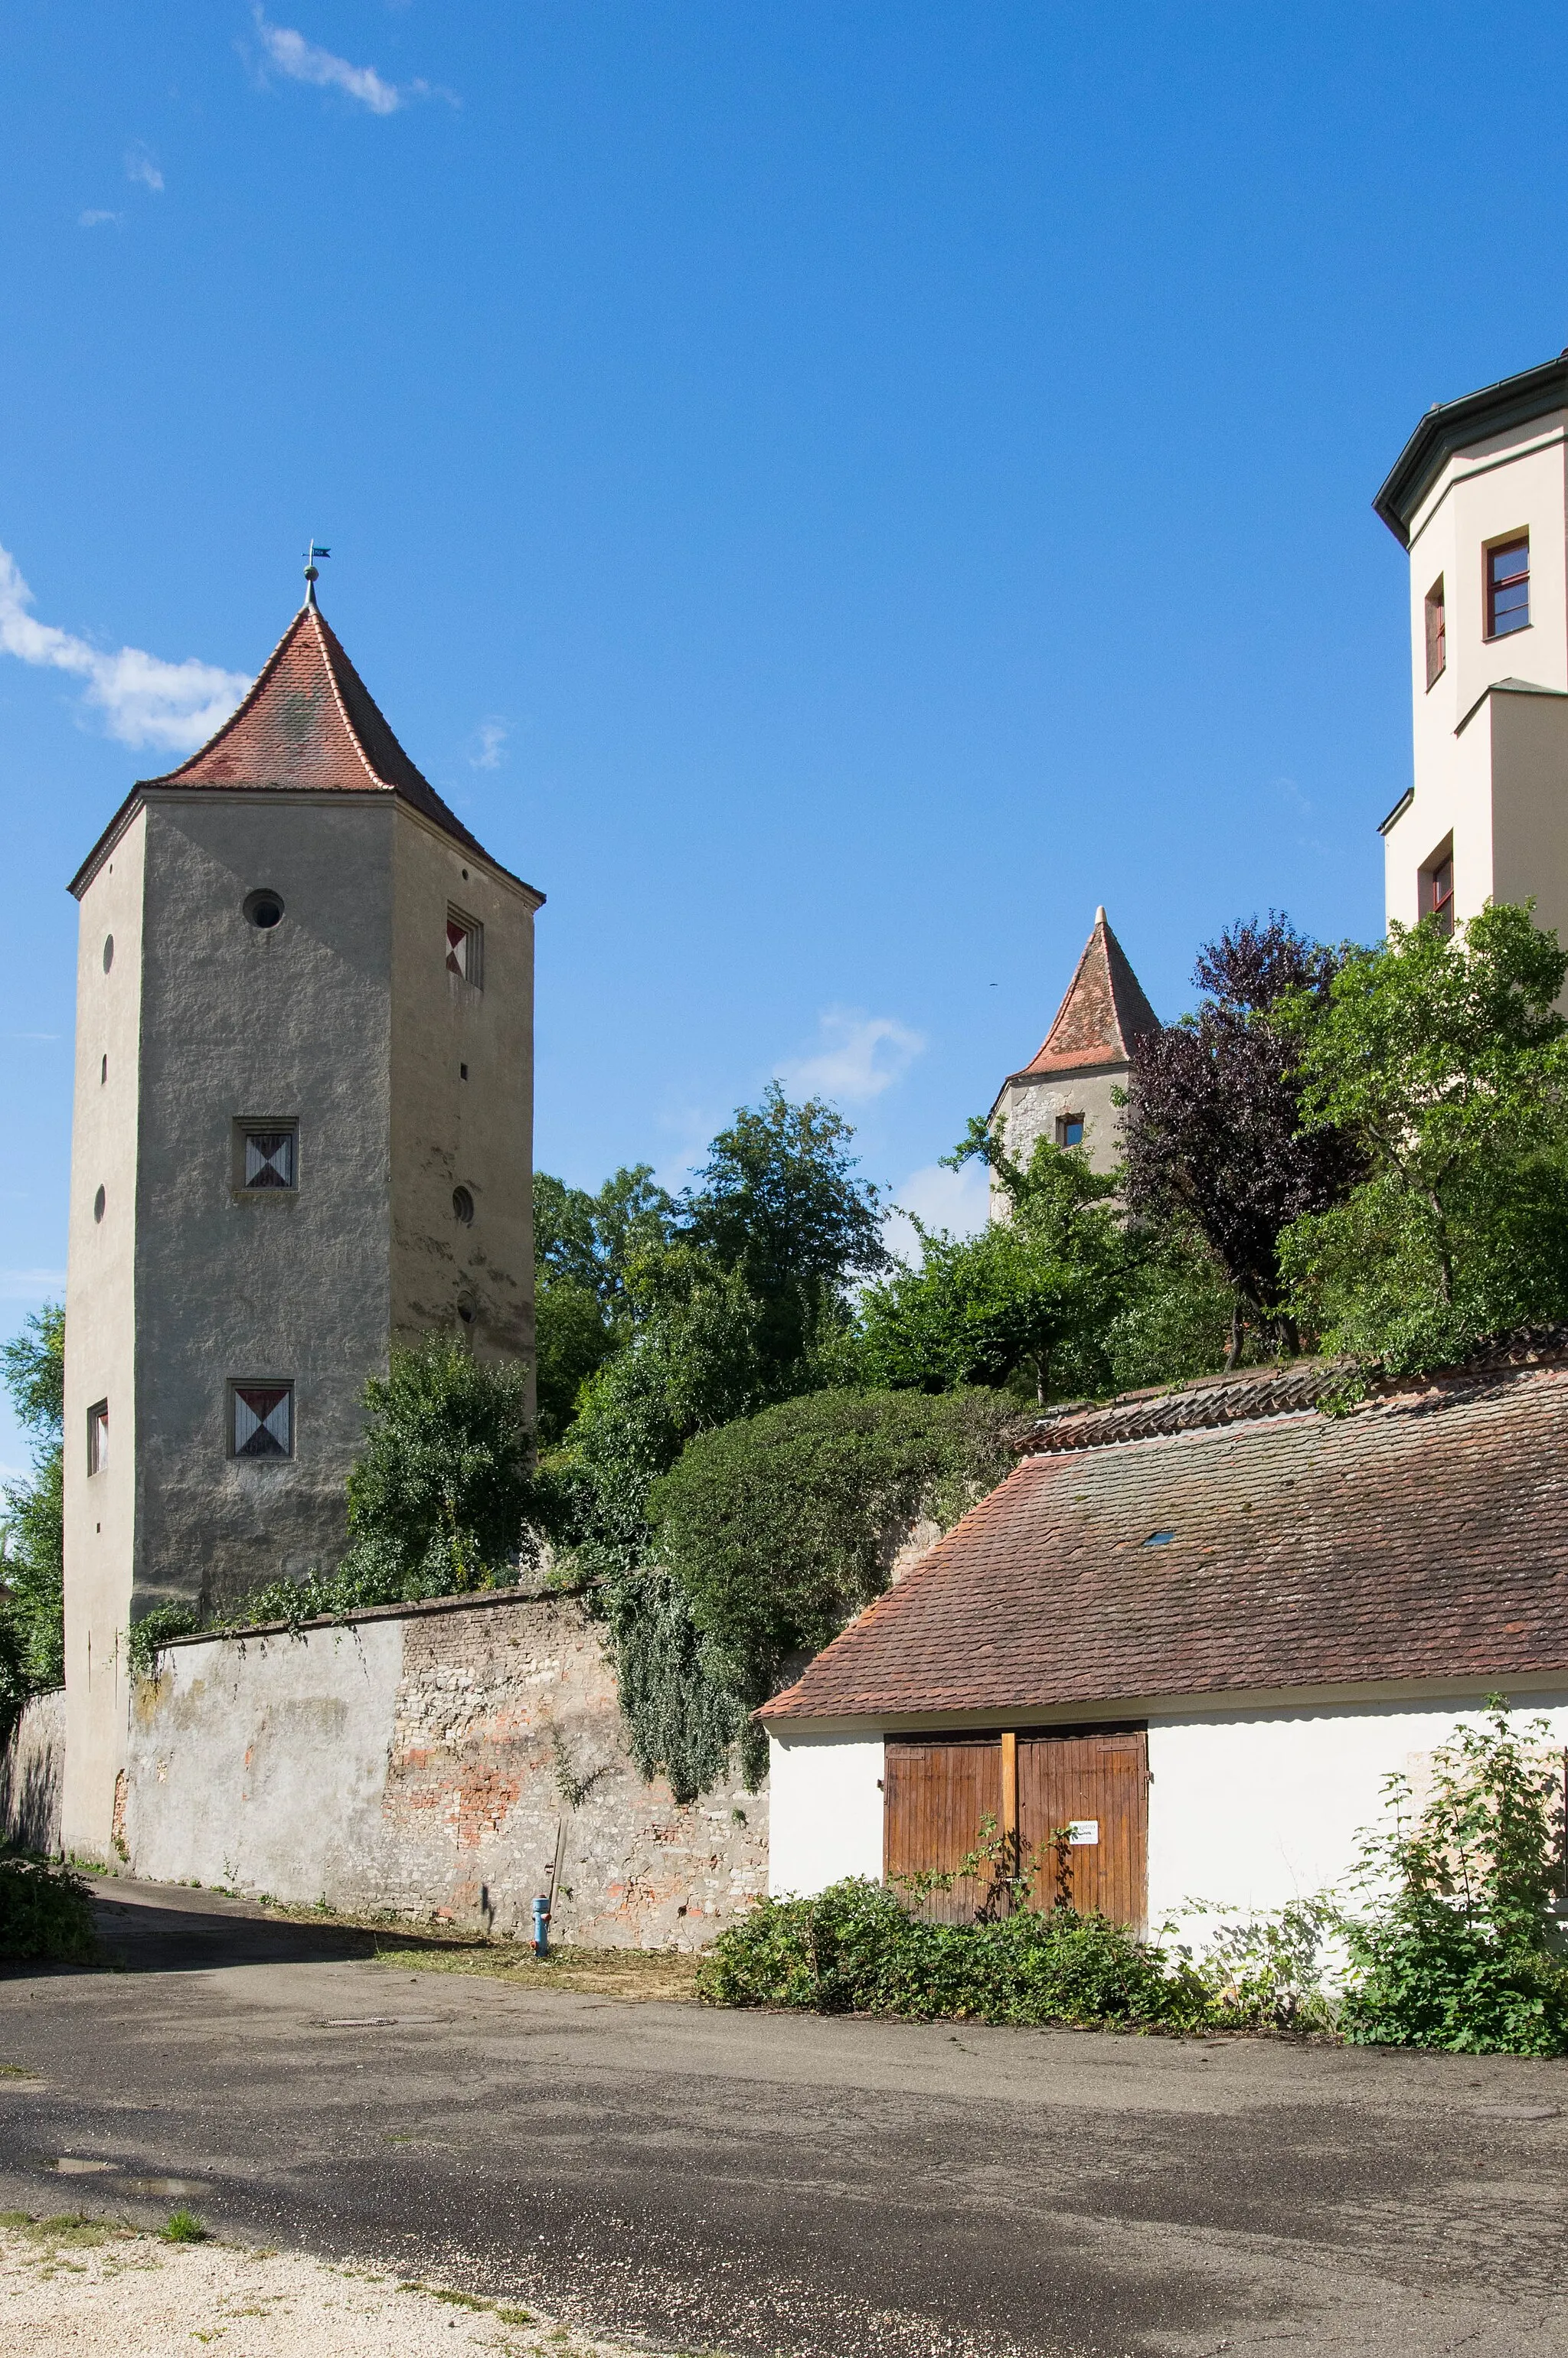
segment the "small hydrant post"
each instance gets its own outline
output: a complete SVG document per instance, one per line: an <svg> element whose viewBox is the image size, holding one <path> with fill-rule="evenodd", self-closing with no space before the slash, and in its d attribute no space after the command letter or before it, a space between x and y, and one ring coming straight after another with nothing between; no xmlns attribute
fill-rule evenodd
<svg viewBox="0 0 1568 2358"><path fill-rule="evenodd" d="M548 1930L551 1911L548 1898L542 1894L535 1897L533 1902L534 1932L533 1946L535 1955L542 1958L548 1954Z"/></svg>

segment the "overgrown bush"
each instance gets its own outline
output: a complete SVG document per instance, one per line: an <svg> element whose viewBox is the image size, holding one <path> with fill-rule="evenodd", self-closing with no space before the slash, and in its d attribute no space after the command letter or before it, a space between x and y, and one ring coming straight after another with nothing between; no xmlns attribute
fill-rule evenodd
<svg viewBox="0 0 1568 2358"><path fill-rule="evenodd" d="M1346 1919L1354 1977L1344 2006L1344 2032L1353 2041L1419 2046L1461 2052L1568 2053L1568 1974L1554 1903L1563 1888L1563 1753L1546 1754L1551 1725L1539 1718L1516 1732L1505 1700L1493 1696L1481 1728L1459 1727L1452 1743L1434 1755L1433 1793L1418 1812L1406 1777L1385 1779L1394 1826L1365 1840L1356 1880L1373 1903L1364 1917Z"/></svg>
<svg viewBox="0 0 1568 2358"><path fill-rule="evenodd" d="M656 1557L680 1582L716 1675L750 1709L773 1693L786 1657L798 1650L816 1651L887 1585L894 1544L923 1511L948 1526L1008 1469L1003 1430L1017 1408L1003 1393L978 1390L934 1396L915 1391L815 1393L697 1437L649 1494L648 1511Z"/></svg>
<svg viewBox="0 0 1568 2358"><path fill-rule="evenodd" d="M88 1889L81 1878L65 1867L18 1854L0 1852L0 1960L8 1963L48 1962L85 1964L97 1959L98 1945Z"/></svg>
<svg viewBox="0 0 1568 2358"><path fill-rule="evenodd" d="M863 1878L848 1878L812 1898L761 1899L743 1920L724 1931L698 1971L698 1993L710 2004L1031 2025L1054 2023L1180 2031L1203 2028L1214 2018L1210 1996L1194 1969L1106 1918L1059 1907L1048 1912L1021 1911L989 1923L943 1926L917 1920L895 1892Z"/></svg>

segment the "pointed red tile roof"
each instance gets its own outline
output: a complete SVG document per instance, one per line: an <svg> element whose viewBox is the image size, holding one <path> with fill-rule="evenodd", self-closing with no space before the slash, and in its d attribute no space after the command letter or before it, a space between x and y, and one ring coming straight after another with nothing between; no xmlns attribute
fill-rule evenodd
<svg viewBox="0 0 1568 2358"><path fill-rule="evenodd" d="M1103 907L1097 911L1095 925L1049 1033L1032 1062L1010 1077L1129 1065L1133 1037L1162 1027L1108 921Z"/></svg>
<svg viewBox="0 0 1568 2358"><path fill-rule="evenodd" d="M463 825L406 754L311 596L297 612L236 711L195 754L170 773L140 782L71 886L78 890L144 789L314 790L393 794L501 874L509 875Z"/></svg>
<svg viewBox="0 0 1568 2358"><path fill-rule="evenodd" d="M479 856L490 858L409 759L313 599L301 607L238 709L200 750L176 770L146 784L163 785L315 788L334 791L392 791Z"/></svg>

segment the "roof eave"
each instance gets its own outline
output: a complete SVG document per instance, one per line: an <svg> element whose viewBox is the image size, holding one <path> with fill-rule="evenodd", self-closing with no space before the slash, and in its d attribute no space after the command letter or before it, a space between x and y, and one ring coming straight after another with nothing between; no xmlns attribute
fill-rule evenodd
<svg viewBox="0 0 1568 2358"><path fill-rule="evenodd" d="M1476 441L1487 430L1499 430L1568 406L1568 352L1543 363L1446 404L1434 404L1420 420L1371 504L1402 546L1410 546L1410 521L1446 457Z"/></svg>

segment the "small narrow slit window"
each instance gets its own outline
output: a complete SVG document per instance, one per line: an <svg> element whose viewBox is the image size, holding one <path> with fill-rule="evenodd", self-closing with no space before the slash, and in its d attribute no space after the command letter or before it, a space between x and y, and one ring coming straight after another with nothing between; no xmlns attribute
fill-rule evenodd
<svg viewBox="0 0 1568 2358"><path fill-rule="evenodd" d="M1430 690L1445 668L1445 600L1444 577L1439 577L1425 599L1426 684Z"/></svg>
<svg viewBox="0 0 1568 2358"><path fill-rule="evenodd" d="M1442 855L1425 873L1425 907L1422 914L1432 915L1443 934L1452 936L1454 929L1454 866L1452 851Z"/></svg>
<svg viewBox="0 0 1568 2358"><path fill-rule="evenodd" d="M1059 1117L1056 1125L1056 1143L1060 1149L1076 1148L1083 1144L1085 1133L1085 1117L1080 1113L1073 1112Z"/></svg>
<svg viewBox="0 0 1568 2358"><path fill-rule="evenodd" d="M446 970L477 990L482 983L482 928L477 921L454 908L449 908L446 925Z"/></svg>
<svg viewBox="0 0 1568 2358"><path fill-rule="evenodd" d="M243 1383L236 1381L230 1386L232 1455L237 1458L273 1459L292 1457L294 1448L293 1386L287 1383Z"/></svg>
<svg viewBox="0 0 1568 2358"><path fill-rule="evenodd" d="M87 1466L90 1476L103 1471L107 1466L108 1404L106 1399L94 1404L88 1410L87 1429Z"/></svg>
<svg viewBox="0 0 1568 2358"><path fill-rule="evenodd" d="M1486 554L1487 632L1488 638L1497 638L1530 626L1529 586L1530 579L1528 535L1523 535L1487 550Z"/></svg>
<svg viewBox="0 0 1568 2358"><path fill-rule="evenodd" d="M242 1125L240 1140L241 1159L240 1185L246 1190L294 1189L297 1183L297 1133L292 1123L264 1126Z"/></svg>

